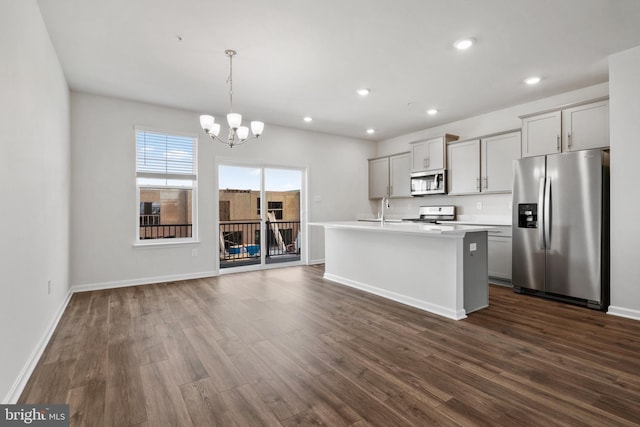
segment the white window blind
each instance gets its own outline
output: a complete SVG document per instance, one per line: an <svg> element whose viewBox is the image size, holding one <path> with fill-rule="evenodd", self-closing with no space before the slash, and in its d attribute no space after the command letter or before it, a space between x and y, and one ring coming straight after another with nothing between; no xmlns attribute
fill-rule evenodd
<svg viewBox="0 0 640 427"><path fill-rule="evenodd" d="M164 134L156 132L141 130L136 130L136 174L138 178L159 178L167 180L196 180L197 170L197 151L196 138Z"/></svg>

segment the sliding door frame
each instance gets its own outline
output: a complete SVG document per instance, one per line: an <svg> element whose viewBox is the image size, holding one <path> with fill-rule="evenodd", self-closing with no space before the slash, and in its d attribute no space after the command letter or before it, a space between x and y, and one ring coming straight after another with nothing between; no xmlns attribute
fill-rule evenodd
<svg viewBox="0 0 640 427"><path fill-rule="evenodd" d="M225 274L301 265L307 265L309 257L308 224L308 166L272 163L251 159L239 160L235 158L216 158L214 180L214 212L215 235L213 239L215 254L215 269L220 274ZM265 186L265 169L281 169L299 171L301 175L300 184L300 245L301 251L300 260L295 261L272 263L266 263L266 250L260 250L260 264L224 268L220 268L220 240L218 236L220 228L220 216L219 212L220 200L220 193L219 180L220 166L233 166L260 169L260 204L261 220L260 235L261 243L266 242L266 215L268 207Z"/></svg>

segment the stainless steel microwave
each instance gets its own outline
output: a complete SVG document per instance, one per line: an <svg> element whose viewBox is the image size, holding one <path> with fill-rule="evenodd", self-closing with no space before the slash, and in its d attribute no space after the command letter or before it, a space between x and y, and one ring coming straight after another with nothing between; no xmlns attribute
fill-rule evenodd
<svg viewBox="0 0 640 427"><path fill-rule="evenodd" d="M410 178L411 186L411 196L420 196L432 194L446 194L447 191L446 186L446 169L439 169L441 170L436 170L412 173Z"/></svg>

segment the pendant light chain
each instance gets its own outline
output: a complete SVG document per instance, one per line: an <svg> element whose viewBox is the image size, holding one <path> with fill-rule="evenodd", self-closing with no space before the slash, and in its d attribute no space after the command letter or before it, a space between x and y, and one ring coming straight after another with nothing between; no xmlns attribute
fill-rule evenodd
<svg viewBox="0 0 640 427"><path fill-rule="evenodd" d="M233 74L232 63L235 52L231 51L226 52L229 58L229 76L227 80L227 82L229 85L230 111L231 112L233 112Z"/></svg>

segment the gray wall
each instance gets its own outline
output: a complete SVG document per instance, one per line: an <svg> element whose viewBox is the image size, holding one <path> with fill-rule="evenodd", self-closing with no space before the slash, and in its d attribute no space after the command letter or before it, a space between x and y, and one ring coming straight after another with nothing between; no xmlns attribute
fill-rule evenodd
<svg viewBox="0 0 640 427"><path fill-rule="evenodd" d="M611 96L610 109L611 155L610 159L611 167L611 305L609 312L616 314L640 319L640 249L635 239L640 237L640 223L637 218L640 207L640 169L638 165L640 158L640 84L637 79L640 74L640 47L610 56L610 92Z"/></svg>
<svg viewBox="0 0 640 427"><path fill-rule="evenodd" d="M17 382L37 356L34 352L47 338L54 321L68 294L69 238L69 91L59 62L52 46L35 0L0 2L0 195L2 234L0 241L0 270L2 274L0 290L0 397L6 402L16 400L14 392L23 386ZM49 280L52 284L51 294L47 293Z"/></svg>

